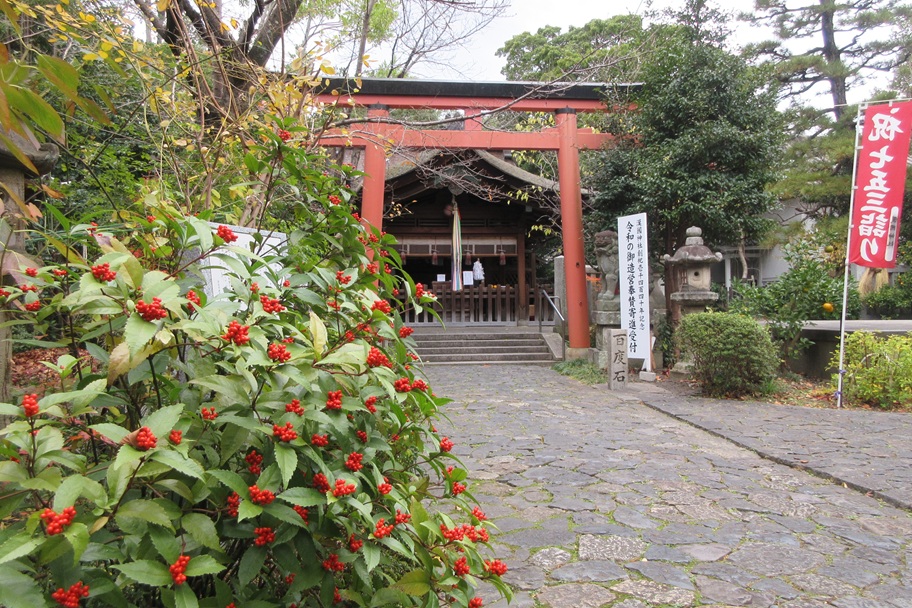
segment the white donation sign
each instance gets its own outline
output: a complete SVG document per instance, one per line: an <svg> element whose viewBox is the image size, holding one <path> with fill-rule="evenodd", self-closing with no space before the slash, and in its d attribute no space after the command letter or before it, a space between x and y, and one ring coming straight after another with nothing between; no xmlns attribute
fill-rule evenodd
<svg viewBox="0 0 912 608"><path fill-rule="evenodd" d="M644 361L643 370L651 372L651 341L649 311L649 300L650 286L648 274L647 219L645 213L618 218L619 272L619 291L621 314L621 328L628 330L628 358L633 359L640 359Z"/></svg>

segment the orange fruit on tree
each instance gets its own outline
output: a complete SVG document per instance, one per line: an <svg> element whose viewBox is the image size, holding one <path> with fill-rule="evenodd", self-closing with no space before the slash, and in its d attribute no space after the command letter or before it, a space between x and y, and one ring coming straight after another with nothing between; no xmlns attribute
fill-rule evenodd
<svg viewBox="0 0 912 608"><path fill-rule="evenodd" d="M823 303L822 307L825 312L830 313L834 311L834 306L833 304L829 302L824 302L826 303Z"/></svg>

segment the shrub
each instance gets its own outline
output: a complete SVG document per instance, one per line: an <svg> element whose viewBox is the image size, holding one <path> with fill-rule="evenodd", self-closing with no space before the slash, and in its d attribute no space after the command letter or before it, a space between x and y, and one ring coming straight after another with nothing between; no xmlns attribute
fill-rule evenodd
<svg viewBox="0 0 912 608"><path fill-rule="evenodd" d="M61 378L55 387L0 406L0 414L14 419L0 434L0 604L12 608L48 606L51 596L59 605L205 607L371 606L470 605L478 578L489 581L506 596L501 562L483 559L479 551L488 540L480 512L465 489L466 472L449 453L453 442L437 435L432 423L443 400L412 369L414 344L402 322L402 308L433 303L433 297L409 280L390 274L399 264L390 236L362 226L345 203L350 193L339 193L300 207L287 254L266 255L232 245L232 230L179 214L171 204L148 197L139 213L120 212L125 224L72 227L66 262L28 271L29 282L0 294L1 302L39 334L50 318L63 319L64 337L46 346L86 348L104 368L99 374L68 355L53 363ZM200 268L218 258L230 269L231 290L207 298L200 285ZM82 258L83 246L101 255Z"/></svg>
<svg viewBox="0 0 912 608"><path fill-rule="evenodd" d="M833 270L809 242L800 241L784 247L784 255L791 268L776 281L766 286L752 286L738 282L733 287L735 295L729 306L730 310L767 320L774 341L779 347L779 355L785 362L793 358L812 344L800 334L807 321L814 319L839 319L842 307L843 277L839 274L832 276ZM853 283L849 288L848 316L856 317L860 309L860 297Z"/></svg>
<svg viewBox="0 0 912 608"><path fill-rule="evenodd" d="M740 314L710 312L687 315L683 317L675 335L682 350L693 362L694 375L700 383L704 393L709 395L734 397L763 391L775 377L778 364L775 348L766 329L753 319Z"/></svg>
<svg viewBox="0 0 912 608"><path fill-rule="evenodd" d="M905 284L910 282L905 280L901 284L898 280L896 285L887 285L863 298L864 304L883 319L896 319L912 315L912 284Z"/></svg>
<svg viewBox="0 0 912 608"><path fill-rule="evenodd" d="M577 360L563 361L559 362L553 365L554 370L563 375L568 376L586 384L599 384L608 382L608 378L606 372L594 364L582 359L575 359Z"/></svg>
<svg viewBox="0 0 912 608"><path fill-rule="evenodd" d="M843 394L845 401L865 404L886 409L912 406L912 334L883 336L868 332L856 331L847 336L845 342L845 352ZM839 355L837 350L831 362L832 369L838 369ZM834 375L833 380L834 386L838 386L838 376Z"/></svg>

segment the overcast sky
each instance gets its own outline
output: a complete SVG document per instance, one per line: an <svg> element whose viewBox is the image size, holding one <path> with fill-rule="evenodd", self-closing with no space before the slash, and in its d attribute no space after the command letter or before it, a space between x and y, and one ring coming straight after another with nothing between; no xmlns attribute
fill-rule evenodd
<svg viewBox="0 0 912 608"><path fill-rule="evenodd" d="M524 32L533 32L544 26L558 26L565 32L571 26L581 27L593 19L602 19L629 13L644 14L650 10L661 10L669 7L680 8L683 4L683 0L622 0L512 0L512 5L507 11L505 16L496 20L472 39L460 55L454 57L450 68L424 67L418 70L421 77L440 79L454 79L468 77L474 81L490 81L505 80L500 71L504 64L504 59L494 55L509 39ZM749 11L753 5L753 0L727 0L724 4L724 11ZM724 3L716 2L716 7Z"/></svg>

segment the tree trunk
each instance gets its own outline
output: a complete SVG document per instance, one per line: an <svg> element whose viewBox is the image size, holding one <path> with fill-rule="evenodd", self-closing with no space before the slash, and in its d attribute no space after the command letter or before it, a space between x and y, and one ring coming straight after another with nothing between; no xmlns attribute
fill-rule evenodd
<svg viewBox="0 0 912 608"><path fill-rule="evenodd" d="M835 17L836 7L833 0L820 0L821 9L821 30L823 38L823 55L827 63L827 80L830 86L831 97L833 102L833 113L837 123L841 118L847 104L846 79L841 68L841 53L835 39ZM839 66L838 75L834 75L833 68Z"/></svg>

